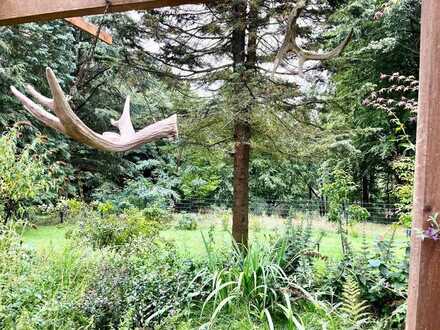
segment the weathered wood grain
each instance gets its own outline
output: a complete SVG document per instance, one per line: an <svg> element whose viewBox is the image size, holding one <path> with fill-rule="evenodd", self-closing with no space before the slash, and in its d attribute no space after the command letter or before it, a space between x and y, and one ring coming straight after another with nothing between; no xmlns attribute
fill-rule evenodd
<svg viewBox="0 0 440 330"><path fill-rule="evenodd" d="M426 221L429 216L440 211L440 59L440 0L423 0L422 6L421 51L420 84L419 106L417 130L415 191L414 195L413 224L411 247L408 309L406 330L440 330L439 312L440 300L440 242L429 240L422 241L417 235L416 230L428 227Z"/></svg>
<svg viewBox="0 0 440 330"><path fill-rule="evenodd" d="M0 25L12 25L31 22L52 20L73 17L102 14L106 7L106 0L72 0L68 1L64 0L0 0ZM187 4L196 4L206 2L203 0L113 0L108 12L120 12L134 10L144 10L170 6L175 6Z"/></svg>

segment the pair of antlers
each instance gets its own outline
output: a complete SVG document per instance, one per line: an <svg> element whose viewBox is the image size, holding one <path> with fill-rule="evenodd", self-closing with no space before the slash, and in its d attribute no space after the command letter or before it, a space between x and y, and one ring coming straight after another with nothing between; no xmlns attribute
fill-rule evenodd
<svg viewBox="0 0 440 330"><path fill-rule="evenodd" d="M123 113L121 117L118 121L112 121L112 125L119 129L119 134L114 132L107 132L100 134L95 132L82 122L82 120L72 111L67 98L61 88L53 71L47 67L46 74L53 99L48 98L42 95L38 92L30 85L26 86L28 93L34 97L40 104L38 105L11 85L11 91L20 101L26 110L47 126L51 127L79 142L100 150L115 152L122 152L135 149L146 143L169 137L177 137L178 133L177 124L177 116L175 115L146 127L140 131L136 132L132 124L130 116L130 97L127 97ZM51 110L56 114L54 115L45 110L42 106Z"/></svg>
<svg viewBox="0 0 440 330"><path fill-rule="evenodd" d="M351 31L347 37L343 41L343 42L334 49L325 53L317 53L305 50L298 45L296 39L299 33L299 27L297 23L299 17L308 3L308 0L299 0L289 15L287 29L285 37L281 47L275 59L273 73L274 75L280 64L285 58L290 51L296 54L298 58L298 72L300 76L303 76L303 71L304 63L309 60L327 60L339 56L348 44L352 37L353 31Z"/></svg>

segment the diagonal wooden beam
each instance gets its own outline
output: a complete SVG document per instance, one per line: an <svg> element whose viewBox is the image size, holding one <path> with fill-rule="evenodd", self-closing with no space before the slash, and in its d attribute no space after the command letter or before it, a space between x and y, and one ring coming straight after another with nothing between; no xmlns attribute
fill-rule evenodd
<svg viewBox="0 0 440 330"><path fill-rule="evenodd" d="M0 0L0 25L12 25L40 21L45 21L73 17L102 14L106 7L106 0L10 0ZM133 10L145 10L169 6L175 6L187 4L197 4L206 2L206 0L112 0L109 12L121 12Z"/></svg>
<svg viewBox="0 0 440 330"><path fill-rule="evenodd" d="M93 36L97 36L98 32L99 32L98 38L102 41L110 45L112 44L112 36L111 34L104 31L99 31L99 28L95 25L91 24L81 17L74 17L64 19L72 25Z"/></svg>

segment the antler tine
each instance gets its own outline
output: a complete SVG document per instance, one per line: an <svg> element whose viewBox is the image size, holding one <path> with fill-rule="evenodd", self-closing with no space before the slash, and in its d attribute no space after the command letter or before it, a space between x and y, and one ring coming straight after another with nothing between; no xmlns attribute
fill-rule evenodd
<svg viewBox="0 0 440 330"><path fill-rule="evenodd" d="M53 99L47 98L49 97L44 96L37 91L32 85L28 84L26 85L26 89L28 92L30 94L42 105L52 110L54 109L54 103Z"/></svg>
<svg viewBox="0 0 440 330"><path fill-rule="evenodd" d="M120 136L124 139L125 138L129 138L135 135L136 133L134 127L133 127L130 115L130 96L127 96L124 108L123 113L118 121L111 120L111 124L114 126L118 128L120 132Z"/></svg>
<svg viewBox="0 0 440 330"><path fill-rule="evenodd" d="M348 44L352 37L353 31L352 29L348 36L334 49L325 53L317 53L305 50L298 45L296 40L299 28L297 22L298 19L308 2L308 0L299 0L289 16L287 30L283 43L275 59L272 75L274 75L281 62L286 56L288 52L293 51L298 57L299 76L303 76L303 66L306 61L311 60L327 60L339 56Z"/></svg>
<svg viewBox="0 0 440 330"><path fill-rule="evenodd" d="M325 53L317 53L311 52L304 50L302 50L304 57L307 60L326 60L334 58L339 56L348 44L351 39L353 34L353 30L351 30L347 36L337 47L330 51Z"/></svg>
<svg viewBox="0 0 440 330"><path fill-rule="evenodd" d="M54 104L54 111L57 116L65 128L66 134L75 140L96 148L106 150L102 140L102 136L97 134L85 125L79 117L74 113L69 104L65 95L60 86L53 71L47 67L46 72L47 79L53 96Z"/></svg>
<svg viewBox="0 0 440 330"><path fill-rule="evenodd" d="M48 126L57 130L63 133L66 132L61 122L57 117L46 111L40 106L35 103L30 99L26 96L20 92L13 86L11 86L11 91L18 99L22 104L26 110L39 120Z"/></svg>

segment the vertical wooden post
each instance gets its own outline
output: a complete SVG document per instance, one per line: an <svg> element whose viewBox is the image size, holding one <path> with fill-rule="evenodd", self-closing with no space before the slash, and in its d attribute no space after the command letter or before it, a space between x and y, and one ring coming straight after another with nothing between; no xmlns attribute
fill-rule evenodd
<svg viewBox="0 0 440 330"><path fill-rule="evenodd" d="M440 22L440 0L422 0L421 52L420 87L418 120L417 129L416 168L412 235L411 248L408 310L406 326L406 330L440 330L439 312L440 300L440 243L429 240L423 241L417 237L416 230L427 227L426 221L430 215L440 211Z"/></svg>

